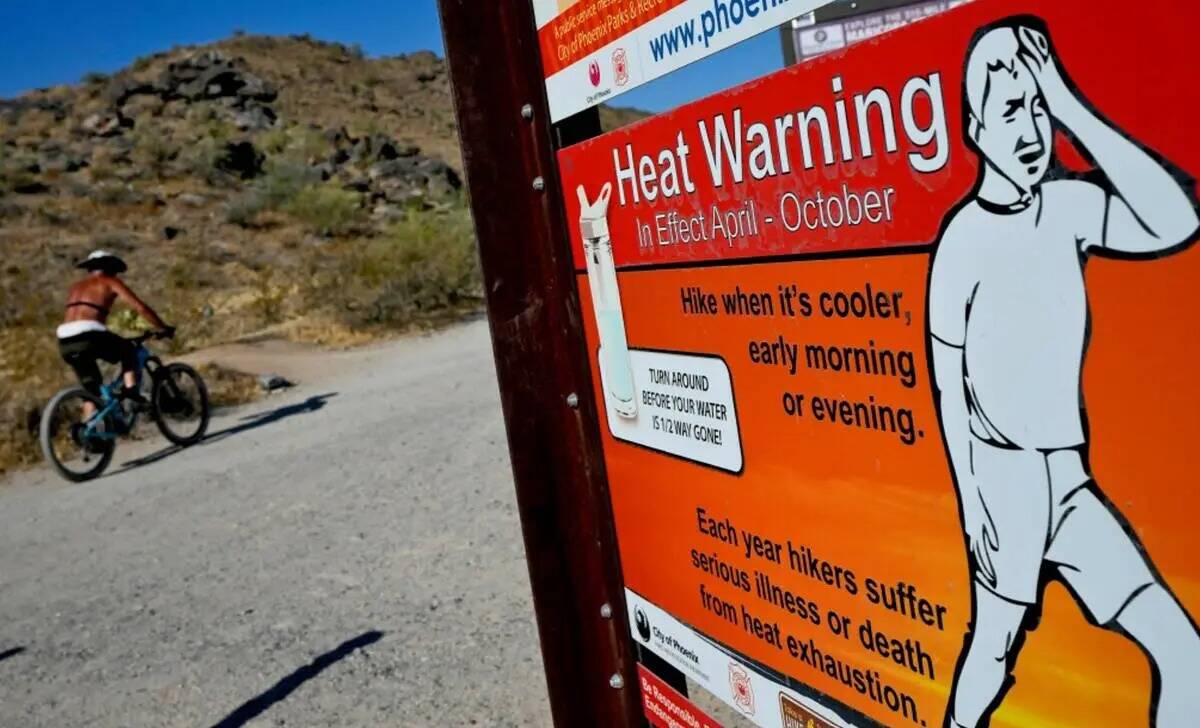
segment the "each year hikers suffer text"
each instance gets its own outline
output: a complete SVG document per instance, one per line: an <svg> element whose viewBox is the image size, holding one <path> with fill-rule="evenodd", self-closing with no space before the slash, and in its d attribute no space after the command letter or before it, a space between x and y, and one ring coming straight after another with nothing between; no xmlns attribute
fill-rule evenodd
<svg viewBox="0 0 1200 728"><path fill-rule="evenodd" d="M802 665L856 691L915 724L925 724L914 696L890 684L890 674L857 662L845 651L856 649L899 666L930 681L938 680L939 664L918 637L898 631L893 619L886 628L872 615L848 616L843 609L822 605L831 590L865 602L868 608L906 617L913 626L946 631L948 607L929 599L911 581L859 577L855 570L822 557L807 546L788 539L781 540L736 523L699 505L695 510L695 528L707 544L690 550L691 566L708 577L698 584L699 603L706 612L743 631ZM799 584L782 576L781 571L807 577Z"/></svg>

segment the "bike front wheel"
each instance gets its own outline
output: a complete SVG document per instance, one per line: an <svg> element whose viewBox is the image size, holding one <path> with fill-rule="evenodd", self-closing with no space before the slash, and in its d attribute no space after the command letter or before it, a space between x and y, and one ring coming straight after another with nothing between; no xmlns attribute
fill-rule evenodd
<svg viewBox="0 0 1200 728"><path fill-rule="evenodd" d="M202 378L196 370L184 364L172 363L155 371L151 397L152 415L160 431L172 443L181 446L187 446L197 443L203 438L209 424L210 412L207 388Z"/></svg>
<svg viewBox="0 0 1200 728"><path fill-rule="evenodd" d="M59 392L46 405L39 427L39 440L43 454L61 476L73 482L82 482L98 477L110 463L115 451L115 437L109 437L108 421L91 423L91 433L87 432L90 420L103 406L101 400L80 388L69 388Z"/></svg>

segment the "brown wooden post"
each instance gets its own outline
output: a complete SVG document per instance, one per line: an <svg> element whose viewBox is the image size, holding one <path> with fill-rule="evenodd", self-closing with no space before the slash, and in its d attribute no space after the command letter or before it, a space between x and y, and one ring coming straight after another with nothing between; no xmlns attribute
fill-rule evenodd
<svg viewBox="0 0 1200 728"><path fill-rule="evenodd" d="M573 277L564 208L560 197L553 134L548 117L532 4L527 0L439 0L467 177L483 266L489 320L553 716L557 727L611 727L642 725L634 652L626 624L623 589L601 451L597 412ZM513 684L514 690L539 688Z"/></svg>

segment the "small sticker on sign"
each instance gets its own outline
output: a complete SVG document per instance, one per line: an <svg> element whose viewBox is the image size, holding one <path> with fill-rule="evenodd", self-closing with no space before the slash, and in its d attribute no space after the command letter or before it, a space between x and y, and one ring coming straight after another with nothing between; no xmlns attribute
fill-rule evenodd
<svg viewBox="0 0 1200 728"><path fill-rule="evenodd" d="M631 416L625 416L613 406L606 406L610 433L618 439L733 473L742 471L743 457L732 381L728 366L723 359L714 356L630 349L628 355L630 378L628 389L635 398L636 408ZM605 357L602 348L599 358L601 378L607 393L619 380L609 372L613 357Z"/></svg>
<svg viewBox="0 0 1200 728"><path fill-rule="evenodd" d="M781 692L780 697L781 716L783 728L834 728L831 724L814 714L806 708Z"/></svg>
<svg viewBox="0 0 1200 728"><path fill-rule="evenodd" d="M638 663L638 669L644 713L651 725L657 728L721 728L720 724L702 712L685 697L668 685L642 665Z"/></svg>

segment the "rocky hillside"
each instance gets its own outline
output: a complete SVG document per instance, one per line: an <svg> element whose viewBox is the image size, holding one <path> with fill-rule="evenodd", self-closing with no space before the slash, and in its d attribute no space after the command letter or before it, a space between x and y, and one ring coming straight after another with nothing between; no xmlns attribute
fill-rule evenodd
<svg viewBox="0 0 1200 728"><path fill-rule="evenodd" d="M113 77L91 76L79 85L40 90L0 104L0 242L7 254L0 290L0 329L48 326L60 313L62 291L72 275L70 265L94 245L116 249L132 261L130 281L186 327L192 345L302 319L352 327L392 318L396 312L368 311L377 301L362 291L356 299L339 280L322 281L317 273L363 278L354 266L389 262L379 246L403 233L443 227L462 236L460 182L451 100L443 61L429 53L370 60L353 48L309 39L242 36L203 48L181 48L139 60ZM381 261L362 260L372 245ZM345 294L326 300L321 289Z"/></svg>

